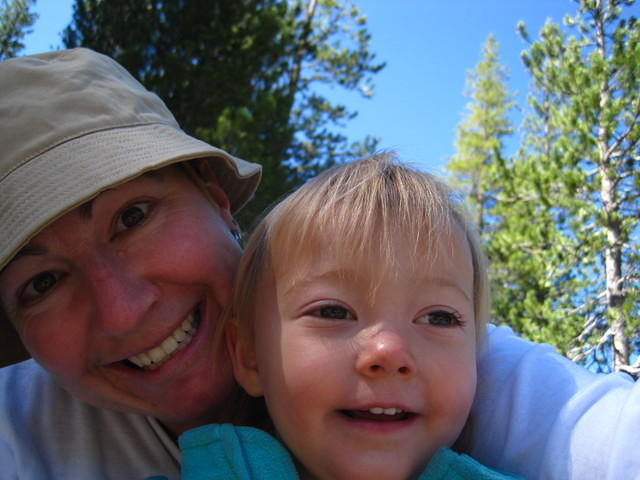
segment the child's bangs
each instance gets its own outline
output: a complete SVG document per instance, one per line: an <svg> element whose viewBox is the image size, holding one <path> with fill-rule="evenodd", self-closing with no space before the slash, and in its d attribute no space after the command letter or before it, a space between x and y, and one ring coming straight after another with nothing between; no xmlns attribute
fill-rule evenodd
<svg viewBox="0 0 640 480"><path fill-rule="evenodd" d="M290 271L293 264L300 277L304 275L308 267L323 254L347 265L368 266L380 272L401 274L396 267L397 249L401 248L415 259L415 268L422 268L440 249L438 240L446 238L450 235L452 225L457 224L448 189L433 177L420 173L378 156L369 162L363 161L345 165L326 172L299 189L271 212L269 221L270 253L275 269L280 264Z"/></svg>

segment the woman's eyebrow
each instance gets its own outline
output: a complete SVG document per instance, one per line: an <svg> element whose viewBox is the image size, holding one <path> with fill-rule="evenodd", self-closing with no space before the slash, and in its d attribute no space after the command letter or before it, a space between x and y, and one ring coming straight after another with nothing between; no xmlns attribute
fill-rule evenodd
<svg viewBox="0 0 640 480"><path fill-rule="evenodd" d="M105 193L116 189L114 188L109 188L102 191L96 196L80 205L76 208L78 212L80 219L84 221L91 220L92 216L92 211L93 205L95 200Z"/></svg>
<svg viewBox="0 0 640 480"><path fill-rule="evenodd" d="M0 274L6 271L14 262L20 258L28 256L39 256L45 255L49 252L45 247L36 245L27 244L17 252L9 262L0 270Z"/></svg>
<svg viewBox="0 0 640 480"><path fill-rule="evenodd" d="M82 220L91 220L92 216L92 211L93 205L95 200L105 193L118 189L116 187L112 187L101 191L98 195L82 204L76 207L79 215ZM156 171L149 171L144 173L137 178L143 178L145 177L157 180L163 178L162 172Z"/></svg>
<svg viewBox="0 0 640 480"><path fill-rule="evenodd" d="M92 209L95 198L94 198L90 200L89 200L78 207L77 206L79 215L82 220L90 220L92 217Z"/></svg>
<svg viewBox="0 0 640 480"><path fill-rule="evenodd" d="M37 256L44 255L48 252L47 248L41 246L33 245L27 245L18 251L14 257L15 258L26 256Z"/></svg>

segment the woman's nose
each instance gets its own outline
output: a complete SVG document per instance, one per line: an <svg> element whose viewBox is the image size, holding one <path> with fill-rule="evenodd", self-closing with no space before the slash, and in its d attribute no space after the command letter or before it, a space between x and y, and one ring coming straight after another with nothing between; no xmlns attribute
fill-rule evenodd
<svg viewBox="0 0 640 480"><path fill-rule="evenodd" d="M370 378L398 375L408 377L414 374L416 370L415 361L408 344L408 339L400 332L389 330L380 330L371 335L366 337L361 344L361 348L356 361L356 370L363 376Z"/></svg>
<svg viewBox="0 0 640 480"><path fill-rule="evenodd" d="M147 278L137 272L134 266L120 259L109 256L103 256L95 259L85 273L92 293L90 298L93 303L95 327L99 328L104 334L113 335L123 334L137 327L151 307L157 301L159 291L157 286Z"/></svg>

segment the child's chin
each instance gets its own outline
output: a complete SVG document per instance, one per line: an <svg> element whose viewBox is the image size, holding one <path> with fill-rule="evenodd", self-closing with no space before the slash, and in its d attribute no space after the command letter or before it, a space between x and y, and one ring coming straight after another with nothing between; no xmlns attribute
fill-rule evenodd
<svg viewBox="0 0 640 480"><path fill-rule="evenodd" d="M402 462L398 462L397 457L392 461L367 463L363 462L353 463L349 465L336 465L327 478L331 478L337 480L368 480L378 478L388 480L400 480L413 479L418 477L423 468L413 465L402 465ZM310 475L311 476L301 476L302 479L309 478L324 478L322 475L318 477Z"/></svg>

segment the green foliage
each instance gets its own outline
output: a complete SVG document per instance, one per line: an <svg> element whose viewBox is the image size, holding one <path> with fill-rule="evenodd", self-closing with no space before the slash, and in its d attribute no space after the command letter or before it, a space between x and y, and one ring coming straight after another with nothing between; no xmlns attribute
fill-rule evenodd
<svg viewBox="0 0 640 480"><path fill-rule="evenodd" d="M489 207L495 200L494 179L497 170L501 168L501 159L500 152L503 147L503 139L512 133L513 128L507 114L514 106L511 96L506 89L505 82L508 76L506 70L499 64L497 40L490 34L482 48L481 59L475 69L467 74L466 93L471 99L464 119L457 129L456 152L445 167L453 174L453 183L466 188L468 195L470 206L474 211L479 230L484 231L491 219L486 218Z"/></svg>
<svg viewBox="0 0 640 480"><path fill-rule="evenodd" d="M25 34L29 32L29 27L31 27L37 18L37 14L30 11L30 7L34 5L36 0L2 0L0 7L0 61L15 56L18 52L24 48L22 41Z"/></svg>
<svg viewBox="0 0 640 480"><path fill-rule="evenodd" d="M326 167L375 148L376 140L368 138L361 142L348 142L339 127L355 115L343 106L333 104L313 90L319 84L336 86L370 95L372 76L382 68L370 51L366 20L351 3L326 0L295 1L277 0L240 0L232 1L178 0L170 1L148 0L76 0L72 24L64 32L64 42L67 47L85 46L112 56L166 102L185 131L241 157L263 164L263 179L256 197L242 212L240 219L245 226L275 200Z"/></svg>
<svg viewBox="0 0 640 480"><path fill-rule="evenodd" d="M494 295L493 316L498 321L507 323L534 340L552 343L576 360L592 364L605 371L612 369L638 374L640 361L632 365L640 350L639 226L640 218L639 186L640 156L640 31L636 19L625 13L635 2L614 0L580 0L576 15L565 17L564 28L549 21L521 57L532 78L528 115L523 126L524 138L517 154L508 160L485 162L486 191L495 192L495 202L487 206L483 219L488 228L484 232L490 261ZM525 42L530 38L522 22L517 28ZM503 114L498 107L494 113Z"/></svg>

